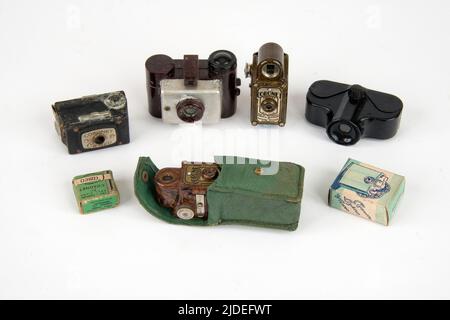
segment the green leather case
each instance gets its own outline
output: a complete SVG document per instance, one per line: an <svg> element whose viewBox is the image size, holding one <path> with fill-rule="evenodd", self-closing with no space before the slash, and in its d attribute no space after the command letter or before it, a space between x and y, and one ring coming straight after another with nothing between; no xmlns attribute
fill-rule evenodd
<svg viewBox="0 0 450 320"><path fill-rule="evenodd" d="M156 198L155 187L153 179L158 169L149 157L140 157L134 179L135 193L142 206L153 215L170 223L187 225L208 226L223 224L240 224L281 229L292 231L296 229L299 221L304 175L304 168L297 164L285 162L264 162L253 159L232 157L216 157L216 161L221 167L220 175L208 189L207 195L208 207L208 219L202 219L182 220L172 215L170 209L160 206Z"/></svg>

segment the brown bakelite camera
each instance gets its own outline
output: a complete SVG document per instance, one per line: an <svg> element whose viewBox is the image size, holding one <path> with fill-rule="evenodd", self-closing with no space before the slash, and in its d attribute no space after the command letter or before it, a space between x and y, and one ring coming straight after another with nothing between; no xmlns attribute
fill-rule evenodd
<svg viewBox="0 0 450 320"><path fill-rule="evenodd" d="M253 56L253 60L252 64L247 64L245 71L247 77L251 76L251 81L250 85L251 91L251 121L252 125L265 124L284 126L286 121L288 86L288 56L278 44L274 43L265 43Z"/></svg>
<svg viewBox="0 0 450 320"><path fill-rule="evenodd" d="M206 218L208 213L206 194L208 187L212 184L219 174L220 168L217 164L213 163L183 162L181 168L164 168L158 171L154 178L156 188L157 198L160 204L165 207L172 209L172 214L181 219L188 220L195 218Z"/></svg>
<svg viewBox="0 0 450 320"><path fill-rule="evenodd" d="M234 54L225 50L220 50L212 53L207 60L199 60L197 55L185 55L183 59L173 59L168 56L159 54L149 57L145 64L147 80L147 88L149 111L152 116L160 118L165 122L174 124L201 121L206 124L218 122L222 118L232 117L236 110L236 98L240 93L238 87L241 81L236 76L237 61Z"/></svg>

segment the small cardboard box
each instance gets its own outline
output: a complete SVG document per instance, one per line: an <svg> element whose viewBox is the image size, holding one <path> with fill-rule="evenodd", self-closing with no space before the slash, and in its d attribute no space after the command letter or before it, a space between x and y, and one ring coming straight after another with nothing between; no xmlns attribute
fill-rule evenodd
<svg viewBox="0 0 450 320"><path fill-rule="evenodd" d="M328 202L330 206L351 214L365 218L379 223L388 226L395 212L398 203L404 191L405 185L405 179L404 177L370 165L349 158L343 168L331 186L329 191Z"/></svg>
<svg viewBox="0 0 450 320"><path fill-rule="evenodd" d="M110 170L92 173L74 177L72 181L73 188L81 214L89 213L117 206L120 201L119 193Z"/></svg>

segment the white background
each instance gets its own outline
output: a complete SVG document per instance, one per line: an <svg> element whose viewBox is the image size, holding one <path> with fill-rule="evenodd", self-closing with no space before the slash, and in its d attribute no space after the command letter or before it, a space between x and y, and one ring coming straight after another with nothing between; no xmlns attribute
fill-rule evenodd
<svg viewBox="0 0 450 320"><path fill-rule="evenodd" d="M0 298L394 298L450 298L449 130L450 64L448 1L210 1L26 1L0 0L0 90L1 94L0 133L1 142L0 209ZM151 156L159 167L179 166L182 160L212 160L213 154L233 154L296 162L307 168L299 230L293 232L238 226L198 228L169 225L148 214L138 203L133 193L132 177L139 155ZM165 125L147 113L144 61L152 54L164 53L178 59L189 52L204 58L217 49L230 49L238 58L239 76L243 78L243 69L259 46L268 41L279 42L290 56L290 86L287 124L285 128L253 128L249 122L249 96L248 79L243 80L236 115L214 126L190 128ZM399 133L392 139L383 141L364 139L352 147L339 146L328 140L324 129L310 124L304 118L305 95L310 84L319 78L364 86L399 96L405 104ZM54 102L113 90L125 90L129 104L131 144L78 155L69 155L55 132L50 105ZM385 227L327 207L326 200L329 185L349 157L407 176L406 191L390 227ZM117 208L84 216L78 213L71 185L72 176L107 169L112 169L122 197L122 204Z"/></svg>

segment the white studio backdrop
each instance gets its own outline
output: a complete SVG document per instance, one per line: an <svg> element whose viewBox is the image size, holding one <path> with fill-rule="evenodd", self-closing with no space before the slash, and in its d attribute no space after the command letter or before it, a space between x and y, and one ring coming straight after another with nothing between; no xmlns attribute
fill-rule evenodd
<svg viewBox="0 0 450 320"><path fill-rule="evenodd" d="M449 157L450 46L448 40L450 4L446 1L156 1L25 1L0 0L0 86L2 95L0 135L2 143L0 162L0 298L7 298L338 298L450 298L450 215L448 207ZM133 193L133 174L139 156L151 156L158 167L179 166L182 160L210 161L219 153L295 162L305 167L306 173L299 229L293 232L238 226L195 228L169 225L151 216L140 206ZM189 53L205 58L216 49L228 49L237 55L239 76L243 81L236 115L211 126L169 126L148 115L144 62L151 54L162 53L178 58ZM399 132L394 138L384 141L363 139L353 147L338 146L329 140L324 129L310 124L304 118L306 92L311 83L320 78L358 85L397 95L403 100L404 108ZM123 89L128 97L131 144L78 155L69 155L55 132L51 107L52 102ZM326 201L328 188L348 157L406 176L406 191L390 227L386 227L328 208ZM290 56L288 118L285 128L251 127L249 117L249 80L244 78L244 66L260 46L269 40L279 43ZM83 216L78 213L70 179L76 175L107 169L113 171L123 201L118 208Z"/></svg>

